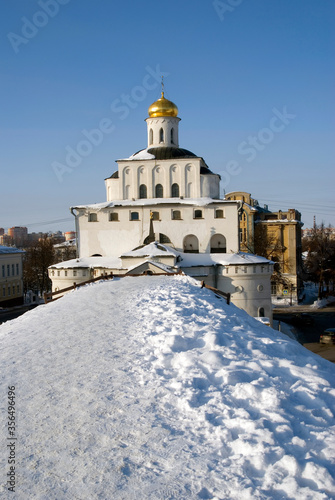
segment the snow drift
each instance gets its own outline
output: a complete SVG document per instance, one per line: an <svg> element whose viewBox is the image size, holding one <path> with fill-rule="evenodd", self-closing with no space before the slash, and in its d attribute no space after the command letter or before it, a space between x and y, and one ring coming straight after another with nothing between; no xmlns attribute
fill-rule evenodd
<svg viewBox="0 0 335 500"><path fill-rule="evenodd" d="M4 402L8 386L16 386L17 436L17 470L16 499L229 499L335 499L335 412L334 366L283 335L259 323L233 305L229 305L189 277L149 277L127 278L82 287L51 304L42 306L0 327L0 351L2 398ZM2 472L7 470L6 437L2 432ZM9 498L5 476L3 472L1 498ZM2 422L6 422L7 408L2 405Z"/></svg>

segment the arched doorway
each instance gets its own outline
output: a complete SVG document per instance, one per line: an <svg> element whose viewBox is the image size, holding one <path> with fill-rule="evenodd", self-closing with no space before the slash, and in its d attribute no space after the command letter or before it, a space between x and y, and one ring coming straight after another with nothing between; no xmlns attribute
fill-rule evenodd
<svg viewBox="0 0 335 500"><path fill-rule="evenodd" d="M184 239L183 246L184 252L187 253L199 253L199 243L198 238L194 235L187 235Z"/></svg>
<svg viewBox="0 0 335 500"><path fill-rule="evenodd" d="M211 237L210 244L210 253L226 253L226 238L221 234L215 234Z"/></svg>

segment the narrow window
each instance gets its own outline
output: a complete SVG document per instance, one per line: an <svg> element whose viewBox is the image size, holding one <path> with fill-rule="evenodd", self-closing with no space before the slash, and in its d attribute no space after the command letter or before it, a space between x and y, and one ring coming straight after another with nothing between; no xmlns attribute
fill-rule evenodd
<svg viewBox="0 0 335 500"><path fill-rule="evenodd" d="M153 144L153 131L154 130L150 129L149 136L149 143L150 145Z"/></svg>
<svg viewBox="0 0 335 500"><path fill-rule="evenodd" d="M145 184L141 184L139 188L139 198L142 199L146 199L147 197L147 188Z"/></svg>
<svg viewBox="0 0 335 500"><path fill-rule="evenodd" d="M131 212L130 215L130 220L133 221L138 221L139 219L139 213L137 212Z"/></svg>
<svg viewBox="0 0 335 500"><path fill-rule="evenodd" d="M118 213L116 212L111 212L109 215L109 221L117 221L119 220L118 215Z"/></svg>
<svg viewBox="0 0 335 500"><path fill-rule="evenodd" d="M13 263L12 265L12 276L16 275L15 274L15 267Z"/></svg>
<svg viewBox="0 0 335 500"><path fill-rule="evenodd" d="M173 183L175 184L172 184L171 191L171 196L174 197L179 197L179 185L177 183Z"/></svg>
<svg viewBox="0 0 335 500"><path fill-rule="evenodd" d="M2 265L2 277L5 277L5 265Z"/></svg>
<svg viewBox="0 0 335 500"><path fill-rule="evenodd" d="M7 296L6 295L6 288L7 287L3 286L3 297Z"/></svg>
<svg viewBox="0 0 335 500"><path fill-rule="evenodd" d="M12 295L11 294L11 289L9 285L8 287L8 296Z"/></svg>
<svg viewBox="0 0 335 500"><path fill-rule="evenodd" d="M172 220L181 220L181 211L179 210L173 210L172 213Z"/></svg>
<svg viewBox="0 0 335 500"><path fill-rule="evenodd" d="M151 212L152 215L151 216L152 220L160 220L160 216L159 212L155 211L156 212Z"/></svg>
<svg viewBox="0 0 335 500"><path fill-rule="evenodd" d="M216 209L215 212L215 218L224 218L224 214L222 209Z"/></svg>
<svg viewBox="0 0 335 500"><path fill-rule="evenodd" d="M10 274L10 266L8 263L7 268L7 275L9 278Z"/></svg>
<svg viewBox="0 0 335 500"><path fill-rule="evenodd" d="M164 142L164 132L162 127L159 132L159 141L160 143Z"/></svg>
<svg viewBox="0 0 335 500"><path fill-rule="evenodd" d="M65 270L65 276L67 276L68 272L67 274L67 270Z"/></svg>
<svg viewBox="0 0 335 500"><path fill-rule="evenodd" d="M163 186L161 184L157 184L155 188L155 197L158 198L163 198Z"/></svg>
<svg viewBox="0 0 335 500"><path fill-rule="evenodd" d="M172 128L171 131L171 143L174 144L174 128Z"/></svg>
<svg viewBox="0 0 335 500"><path fill-rule="evenodd" d="M57 274L57 276L60 276L60 271L58 269Z"/></svg>
<svg viewBox="0 0 335 500"><path fill-rule="evenodd" d="M12 292L14 296L15 294L15 285L12 286Z"/></svg>
<svg viewBox="0 0 335 500"><path fill-rule="evenodd" d="M73 275L74 277L77 276L77 270L73 270Z"/></svg>
<svg viewBox="0 0 335 500"><path fill-rule="evenodd" d="M264 308L262 306L260 309L259 307L259 312L258 316L260 317L264 317L265 316L264 312Z"/></svg>
<svg viewBox="0 0 335 500"><path fill-rule="evenodd" d="M17 285L17 294L21 293L20 292L20 285Z"/></svg>
<svg viewBox="0 0 335 500"><path fill-rule="evenodd" d="M88 221L91 222L97 222L97 214L95 213L90 213L89 216Z"/></svg>
<svg viewBox="0 0 335 500"><path fill-rule="evenodd" d="M16 274L19 275L19 265L20 264L16 263Z"/></svg>
<svg viewBox="0 0 335 500"><path fill-rule="evenodd" d="M194 219L201 219L202 217L202 210L195 210L194 213Z"/></svg>

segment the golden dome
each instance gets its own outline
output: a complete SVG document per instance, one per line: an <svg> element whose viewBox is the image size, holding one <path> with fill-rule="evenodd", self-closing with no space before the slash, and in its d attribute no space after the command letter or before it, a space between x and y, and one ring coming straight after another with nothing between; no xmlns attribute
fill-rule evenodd
<svg viewBox="0 0 335 500"><path fill-rule="evenodd" d="M150 106L148 110L149 117L162 117L166 116L177 117L178 113L178 109L176 105L171 101L167 100L164 96L164 92L162 92L161 98L156 101L152 104Z"/></svg>

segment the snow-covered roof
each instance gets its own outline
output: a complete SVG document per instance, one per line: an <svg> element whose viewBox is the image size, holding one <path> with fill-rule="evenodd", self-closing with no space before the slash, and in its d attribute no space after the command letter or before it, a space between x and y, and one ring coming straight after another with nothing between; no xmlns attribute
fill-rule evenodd
<svg viewBox="0 0 335 500"><path fill-rule="evenodd" d="M131 273L130 272L146 263L150 264L160 269L165 272L170 273L174 273L177 271L171 266L167 265L160 262L155 261L148 259L147 259L140 263L138 263L128 268L127 274Z"/></svg>
<svg viewBox="0 0 335 500"><path fill-rule="evenodd" d="M287 219L260 219L255 221L255 223L266 223L270 224L285 223L285 224L290 223L297 223L303 225L303 222L295 219L289 219L285 218Z"/></svg>
<svg viewBox="0 0 335 500"><path fill-rule="evenodd" d="M71 207L71 209L85 209L98 211L104 209L109 208L113 208L123 206L146 206L170 204L174 205L178 205L205 206L213 204L238 204L242 203L238 200L228 200L216 199L205 197L200 198L154 198L130 200L116 200L109 202L96 203L96 204L79 205Z"/></svg>
<svg viewBox="0 0 335 500"><path fill-rule="evenodd" d="M121 278L80 288L52 303L40 306L0 326L0 371L3 375L3 390L14 384L17 390L19 461L19 480L14 498L147 499L304 499L329 500L334 498L335 428L335 366L281 333L261 324L233 305L228 305L189 277L150 276ZM7 455L3 449L2 467L8 472Z"/></svg>
<svg viewBox="0 0 335 500"><path fill-rule="evenodd" d="M263 264L272 264L272 262L264 257L259 256L251 254L241 252L237 253L213 253L209 254L195 253L184 253L178 252L181 257L181 261L177 264L181 267L208 266L217 264L224 265L240 265Z"/></svg>
<svg viewBox="0 0 335 500"><path fill-rule="evenodd" d="M25 253L24 251L19 249L15 247L9 247L0 245L0 254L6 254L21 253Z"/></svg>
<svg viewBox="0 0 335 500"><path fill-rule="evenodd" d="M54 245L53 244L54 248L57 248L72 247L76 245L76 238L68 240L67 240L61 243L59 243Z"/></svg>
<svg viewBox="0 0 335 500"><path fill-rule="evenodd" d="M55 264L48 267L51 269L58 269L81 268L95 268L118 269L122 269L122 264L121 259L112 257L86 257L84 258L72 259Z"/></svg>
<svg viewBox="0 0 335 500"><path fill-rule="evenodd" d="M155 159L155 157L153 154L149 153L148 152L148 148L147 148L145 149L144 149L135 153L128 158L117 160L120 161L124 160L122 161L128 160L132 161L133 160L140 160L140 159L144 160L148 160Z"/></svg>
<svg viewBox="0 0 335 500"><path fill-rule="evenodd" d="M152 242L152 243L145 245L141 247L128 252L122 254L121 257L150 257L165 256L163 257L170 256L176 256L179 254L175 250L170 247L164 245L157 242Z"/></svg>

